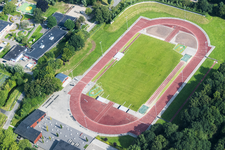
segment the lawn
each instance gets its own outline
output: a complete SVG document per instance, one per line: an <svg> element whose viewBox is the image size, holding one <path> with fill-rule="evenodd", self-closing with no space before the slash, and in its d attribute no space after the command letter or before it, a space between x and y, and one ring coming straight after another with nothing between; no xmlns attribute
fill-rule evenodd
<svg viewBox="0 0 225 150"><path fill-rule="evenodd" d="M7 117L5 114L4 114L0 112L0 127L1 129L6 121Z"/></svg>
<svg viewBox="0 0 225 150"><path fill-rule="evenodd" d="M16 101L19 97L23 91L24 87L25 86L18 86L10 95L5 104L3 107L0 108L7 111L10 111L13 107L15 105Z"/></svg>
<svg viewBox="0 0 225 150"><path fill-rule="evenodd" d="M2 20L7 21L8 19L8 15L4 14L1 14L0 20Z"/></svg>
<svg viewBox="0 0 225 150"><path fill-rule="evenodd" d="M9 76L9 75L6 74L0 71L0 88L2 86Z"/></svg>
<svg viewBox="0 0 225 150"><path fill-rule="evenodd" d="M155 91L179 62L182 56L173 50L174 45L151 37L146 35L140 35L134 43L130 46L122 59L113 66L110 67L105 73L97 82L104 89L104 93L102 96L110 100L119 104L126 103L123 105L127 107L131 104L130 109L137 111L141 105L147 101L148 99Z"/></svg>
<svg viewBox="0 0 225 150"><path fill-rule="evenodd" d="M69 8L69 4L67 4L61 1L62 2L56 2L56 3L53 7L51 4L46 12L44 12L43 16L48 17L50 16L57 11L57 12L64 13L62 14L66 13L66 12Z"/></svg>
<svg viewBox="0 0 225 150"><path fill-rule="evenodd" d="M127 135L123 136L111 137L103 137L97 136L96 138L104 142L109 142L111 146L112 144L113 146L114 141L119 147L126 148L128 148L133 142L135 138L131 136ZM107 141L106 141L103 139L107 138Z"/></svg>
<svg viewBox="0 0 225 150"><path fill-rule="evenodd" d="M33 34L28 41L28 42L32 41L32 44L38 40L38 39L44 34L39 32L42 30L42 26L40 25L39 25L36 30L35 30ZM35 41L32 40L35 39Z"/></svg>

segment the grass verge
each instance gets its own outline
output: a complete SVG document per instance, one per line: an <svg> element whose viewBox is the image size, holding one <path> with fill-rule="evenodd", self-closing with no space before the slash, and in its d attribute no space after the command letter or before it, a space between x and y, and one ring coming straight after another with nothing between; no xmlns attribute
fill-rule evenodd
<svg viewBox="0 0 225 150"><path fill-rule="evenodd" d="M29 43L31 40L32 44L36 42L36 41L44 34L39 32L42 30L42 26L40 25L39 25L36 30L35 30L33 34L28 41ZM35 39L35 41L32 40Z"/></svg>
<svg viewBox="0 0 225 150"><path fill-rule="evenodd" d="M16 101L22 93L23 92L23 88L25 87L22 86L18 86L10 95L6 103L3 107L0 108L7 111L10 111L14 106L16 102Z"/></svg>
<svg viewBox="0 0 225 150"><path fill-rule="evenodd" d="M98 136L95 138L103 142L105 142L105 143L115 147L114 144L115 142L118 147L119 145L119 148L128 148L133 142L135 138L131 136L127 135L123 136L113 137L108 137ZM107 139L106 141L104 140Z"/></svg>
<svg viewBox="0 0 225 150"><path fill-rule="evenodd" d="M7 116L4 114L0 112L0 128L2 128L7 119Z"/></svg>

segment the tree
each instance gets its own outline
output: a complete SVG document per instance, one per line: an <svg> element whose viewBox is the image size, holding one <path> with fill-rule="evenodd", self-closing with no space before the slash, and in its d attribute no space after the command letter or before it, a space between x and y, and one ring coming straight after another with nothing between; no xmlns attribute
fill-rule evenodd
<svg viewBox="0 0 225 150"><path fill-rule="evenodd" d="M23 21L21 22L20 23L20 27L23 29L28 28L26 27L30 24L29 23L28 21Z"/></svg>
<svg viewBox="0 0 225 150"><path fill-rule="evenodd" d="M64 25L67 29L72 30L75 26L74 20L73 22L71 19L67 19L64 24Z"/></svg>
<svg viewBox="0 0 225 150"><path fill-rule="evenodd" d="M220 16L224 16L225 14L225 5L221 5L219 9L219 12ZM222 3L222 2L221 1L221 3Z"/></svg>
<svg viewBox="0 0 225 150"><path fill-rule="evenodd" d="M86 0L81 0L81 2L86 8L87 4Z"/></svg>
<svg viewBox="0 0 225 150"><path fill-rule="evenodd" d="M70 37L72 38L69 39L69 44L73 46L75 49L75 51L79 50L83 48L85 44L84 43L84 39L80 38L82 37L78 35L74 35Z"/></svg>
<svg viewBox="0 0 225 150"><path fill-rule="evenodd" d="M47 19L47 25L50 29L51 28L57 25L57 21L55 17L53 16L49 16Z"/></svg>
<svg viewBox="0 0 225 150"><path fill-rule="evenodd" d="M45 11L49 8L48 3L47 1L43 0L38 0L36 6L38 8L40 8L43 12L47 12Z"/></svg>
<svg viewBox="0 0 225 150"><path fill-rule="evenodd" d="M3 106L5 103L8 96L8 91L6 90L0 90L0 96L1 94L0 102L0 106Z"/></svg>
<svg viewBox="0 0 225 150"><path fill-rule="evenodd" d="M100 24L104 22L104 20L102 16L102 11L99 9L97 9L96 12L95 17L96 15L96 22L97 20Z"/></svg>
<svg viewBox="0 0 225 150"><path fill-rule="evenodd" d="M85 11L86 14L89 15L92 13L92 9L88 7L87 7Z"/></svg>
<svg viewBox="0 0 225 150"><path fill-rule="evenodd" d="M111 4L112 0L108 0L108 4Z"/></svg>
<svg viewBox="0 0 225 150"><path fill-rule="evenodd" d="M73 53L70 49L66 48L64 48L63 51L62 58L61 59L65 62L69 60L73 55Z"/></svg>
<svg viewBox="0 0 225 150"><path fill-rule="evenodd" d="M12 13L16 11L16 5L11 2L9 2L5 4L3 8L3 10L4 14L8 14Z"/></svg>
<svg viewBox="0 0 225 150"><path fill-rule="evenodd" d="M22 35L19 36L17 36L16 39L17 42L21 43L23 38L25 37Z"/></svg>
<svg viewBox="0 0 225 150"><path fill-rule="evenodd" d="M39 8L35 8L34 11L34 21L37 23L42 23L44 18L42 16L43 13L41 9Z"/></svg>
<svg viewBox="0 0 225 150"><path fill-rule="evenodd" d="M26 148L31 148L32 146L32 144L28 141L30 140L24 139L22 140L20 140L18 144L19 148L19 150L24 150Z"/></svg>
<svg viewBox="0 0 225 150"><path fill-rule="evenodd" d="M82 16L80 16L78 20L81 24L82 23L85 21L85 18Z"/></svg>
<svg viewBox="0 0 225 150"><path fill-rule="evenodd" d="M22 39L22 43L25 44L26 44L28 39L26 38L28 37L23 37Z"/></svg>

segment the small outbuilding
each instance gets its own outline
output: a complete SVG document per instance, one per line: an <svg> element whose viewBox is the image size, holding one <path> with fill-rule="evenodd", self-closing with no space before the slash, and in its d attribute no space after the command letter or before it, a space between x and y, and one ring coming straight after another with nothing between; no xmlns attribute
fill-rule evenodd
<svg viewBox="0 0 225 150"><path fill-rule="evenodd" d="M68 76L64 74L60 73L58 73L55 77L61 80L62 84L63 83L68 79Z"/></svg>
<svg viewBox="0 0 225 150"><path fill-rule="evenodd" d="M71 81L71 78L68 76L64 74L60 73L58 73L55 77L61 80L63 88L64 87Z"/></svg>

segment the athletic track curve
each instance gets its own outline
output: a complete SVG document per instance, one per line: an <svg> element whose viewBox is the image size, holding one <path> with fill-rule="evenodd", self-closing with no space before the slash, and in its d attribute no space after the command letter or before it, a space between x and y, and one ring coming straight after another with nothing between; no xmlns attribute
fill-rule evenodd
<svg viewBox="0 0 225 150"><path fill-rule="evenodd" d="M204 57L211 48L210 46L210 41L208 41L207 36L200 28L192 23L180 19L172 18L165 18L151 19L147 19L141 16L130 28L116 44L110 49L92 69L79 81L69 93L71 95L70 100L70 108L72 113L74 117L82 126L91 130L98 133L111 134L120 134L130 132L138 135L147 129L151 123L152 123L156 116L164 107L181 86L183 82L181 81L185 81L192 72ZM139 119L127 124L121 125L106 125L98 123L92 120L85 115L81 107L80 101L82 92L85 87L92 79L111 59L117 52L120 49L138 32L143 29L155 25L159 25L157 24L170 25L177 26L185 28L195 36L198 42L198 47L197 52L195 55L186 66L183 71L183 80L182 80L182 76L180 73L175 80L157 102L154 109L154 106L148 113L147 111L146 115Z"/></svg>

